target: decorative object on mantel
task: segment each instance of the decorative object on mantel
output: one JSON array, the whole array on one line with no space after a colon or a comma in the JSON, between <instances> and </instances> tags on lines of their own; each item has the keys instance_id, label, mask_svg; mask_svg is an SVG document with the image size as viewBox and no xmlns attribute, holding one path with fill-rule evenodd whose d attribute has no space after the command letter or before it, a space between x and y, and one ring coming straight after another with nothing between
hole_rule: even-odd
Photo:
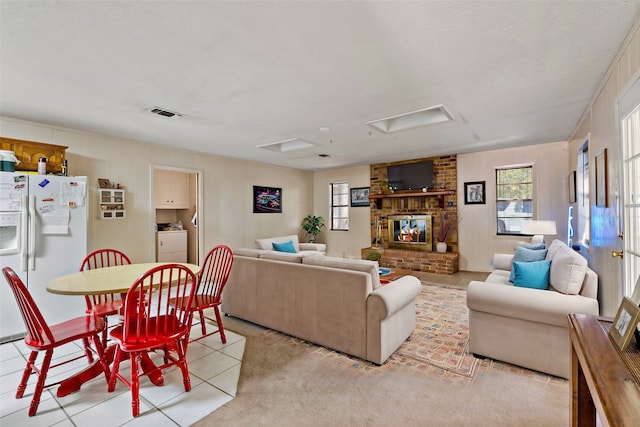
<instances>
[{"instance_id":1,"label":"decorative object on mantel","mask_svg":"<svg viewBox=\"0 0 640 427\"><path fill-rule=\"evenodd\" d=\"M440 225L439 230L436 236L437 243L436 248L437 252L443 253L447 251L447 247L446 240L455 229L456 225L450 220L448 212L445 212L440 218Z\"/></svg>"},{"instance_id":2,"label":"decorative object on mantel","mask_svg":"<svg viewBox=\"0 0 640 427\"><path fill-rule=\"evenodd\" d=\"M375 218L374 222L375 234L372 247L377 249L382 247L382 219L380 218Z\"/></svg>"},{"instance_id":3,"label":"decorative object on mantel","mask_svg":"<svg viewBox=\"0 0 640 427\"><path fill-rule=\"evenodd\" d=\"M465 204L485 204L485 181L479 181L475 182L464 182L465 200Z\"/></svg>"},{"instance_id":4,"label":"decorative object on mantel","mask_svg":"<svg viewBox=\"0 0 640 427\"><path fill-rule=\"evenodd\" d=\"M320 234L322 227L324 227L324 218L320 216L307 215L303 220L302 228L308 233L309 239L309 243L315 243L319 234Z\"/></svg>"}]
</instances>

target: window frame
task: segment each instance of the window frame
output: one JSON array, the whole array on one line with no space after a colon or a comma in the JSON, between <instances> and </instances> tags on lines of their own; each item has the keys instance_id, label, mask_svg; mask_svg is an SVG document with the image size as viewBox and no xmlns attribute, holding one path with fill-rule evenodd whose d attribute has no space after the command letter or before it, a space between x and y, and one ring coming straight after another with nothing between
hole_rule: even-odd
<instances>
[{"instance_id":1,"label":"window frame","mask_svg":"<svg viewBox=\"0 0 640 427\"><path fill-rule=\"evenodd\" d=\"M330 183L330 208L331 224L330 231L349 231L349 223L350 217L349 213L350 193L349 182L336 182L334 183ZM334 202L341 196L344 200L344 204L338 204ZM346 222L346 228L341 228L337 225L342 221ZM340 216L336 211L346 212L346 216ZM336 193L337 189L344 190L344 192Z\"/></svg>"},{"instance_id":2,"label":"window frame","mask_svg":"<svg viewBox=\"0 0 640 427\"><path fill-rule=\"evenodd\" d=\"M495 220L495 230L497 236L530 236L521 232L522 222L526 220L531 220L535 219L535 176L533 164L521 164L517 165L500 166L495 168ZM522 181L511 183L499 182L501 172L522 169L529 169L529 181ZM528 194L523 194L522 189L515 188L508 191L502 191L505 186L524 186L529 188ZM505 194L516 194L520 197L505 197ZM519 227L519 229L512 229L515 227ZM501 205L505 208L500 209Z\"/></svg>"}]
</instances>

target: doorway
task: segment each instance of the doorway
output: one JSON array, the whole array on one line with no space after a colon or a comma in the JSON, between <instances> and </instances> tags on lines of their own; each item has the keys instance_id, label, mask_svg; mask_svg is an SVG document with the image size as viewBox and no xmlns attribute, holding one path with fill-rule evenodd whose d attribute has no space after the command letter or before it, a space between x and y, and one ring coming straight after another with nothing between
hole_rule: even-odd
<instances>
[{"instance_id":1,"label":"doorway","mask_svg":"<svg viewBox=\"0 0 640 427\"><path fill-rule=\"evenodd\" d=\"M150 177L151 185L151 207L154 214L154 239L153 246L156 250L156 262L158 257L159 236L158 232L160 227L166 230L176 230L181 227L186 233L186 262L199 265L202 257L204 240L200 219L201 207L203 203L202 178L203 170L157 165L151 165Z\"/></svg>"},{"instance_id":2,"label":"doorway","mask_svg":"<svg viewBox=\"0 0 640 427\"><path fill-rule=\"evenodd\" d=\"M640 275L640 215L640 184L638 180L640 176L640 75L635 78L619 100L617 107L619 130L619 145L620 149L619 168L621 177L621 190L619 194L619 227L618 234L622 248L611 255L621 256L623 267L620 279L620 290L621 296L631 296L635 285Z\"/></svg>"}]
</instances>

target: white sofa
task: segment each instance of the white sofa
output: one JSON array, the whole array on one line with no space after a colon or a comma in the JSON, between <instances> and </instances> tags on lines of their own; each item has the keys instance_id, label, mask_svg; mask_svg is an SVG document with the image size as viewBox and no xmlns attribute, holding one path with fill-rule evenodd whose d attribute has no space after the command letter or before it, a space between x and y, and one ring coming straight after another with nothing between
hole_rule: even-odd
<instances>
[{"instance_id":1,"label":"white sofa","mask_svg":"<svg viewBox=\"0 0 640 427\"><path fill-rule=\"evenodd\" d=\"M297 235L289 235L283 236L269 238L255 239L256 249L269 250L273 250L272 243L284 243L292 241L295 248L298 253L302 253L306 255L315 254L326 254L326 245L319 243L300 243Z\"/></svg>"},{"instance_id":2,"label":"white sofa","mask_svg":"<svg viewBox=\"0 0 640 427\"><path fill-rule=\"evenodd\" d=\"M551 260L549 276L549 290L542 290L514 286L509 280L514 254L495 254L493 271L485 282L471 281L467 291L467 303L469 310L469 350L475 355L488 357L565 378L570 378L570 343L568 324L568 313L599 315L599 307L597 298L598 278L595 272L588 268L586 259L559 240L554 240L548 249L545 259Z\"/></svg>"},{"instance_id":3,"label":"white sofa","mask_svg":"<svg viewBox=\"0 0 640 427\"><path fill-rule=\"evenodd\" d=\"M383 363L414 332L416 320L415 300L421 289L420 281L415 276L404 276L386 285L380 286L378 262L296 253L285 253L259 249L236 249L234 253L234 264L222 298L222 311L227 314L327 347L379 364Z\"/></svg>"}]
</instances>

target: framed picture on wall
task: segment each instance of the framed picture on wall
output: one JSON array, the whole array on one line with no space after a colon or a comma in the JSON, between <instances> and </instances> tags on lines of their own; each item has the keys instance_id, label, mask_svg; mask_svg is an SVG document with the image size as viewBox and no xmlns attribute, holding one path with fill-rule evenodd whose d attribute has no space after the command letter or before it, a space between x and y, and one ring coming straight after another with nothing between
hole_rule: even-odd
<instances>
[{"instance_id":1,"label":"framed picture on wall","mask_svg":"<svg viewBox=\"0 0 640 427\"><path fill-rule=\"evenodd\" d=\"M596 191L596 206L601 207L607 207L607 202L608 198L607 191L607 150L605 147L600 153L596 155L595 160Z\"/></svg>"},{"instance_id":2,"label":"framed picture on wall","mask_svg":"<svg viewBox=\"0 0 640 427\"><path fill-rule=\"evenodd\" d=\"M479 181L475 182L464 182L465 200L465 204L485 204L485 181Z\"/></svg>"},{"instance_id":3,"label":"framed picture on wall","mask_svg":"<svg viewBox=\"0 0 640 427\"><path fill-rule=\"evenodd\" d=\"M360 188L353 188L350 190L351 200L351 207L365 207L370 205L369 197L370 187L362 187Z\"/></svg>"},{"instance_id":4,"label":"framed picture on wall","mask_svg":"<svg viewBox=\"0 0 640 427\"><path fill-rule=\"evenodd\" d=\"M280 188L257 186L253 186L253 213L282 213L282 189Z\"/></svg>"},{"instance_id":5,"label":"framed picture on wall","mask_svg":"<svg viewBox=\"0 0 640 427\"><path fill-rule=\"evenodd\" d=\"M569 174L568 179L568 193L569 203L575 203L576 201L576 171L573 171Z\"/></svg>"}]
</instances>

